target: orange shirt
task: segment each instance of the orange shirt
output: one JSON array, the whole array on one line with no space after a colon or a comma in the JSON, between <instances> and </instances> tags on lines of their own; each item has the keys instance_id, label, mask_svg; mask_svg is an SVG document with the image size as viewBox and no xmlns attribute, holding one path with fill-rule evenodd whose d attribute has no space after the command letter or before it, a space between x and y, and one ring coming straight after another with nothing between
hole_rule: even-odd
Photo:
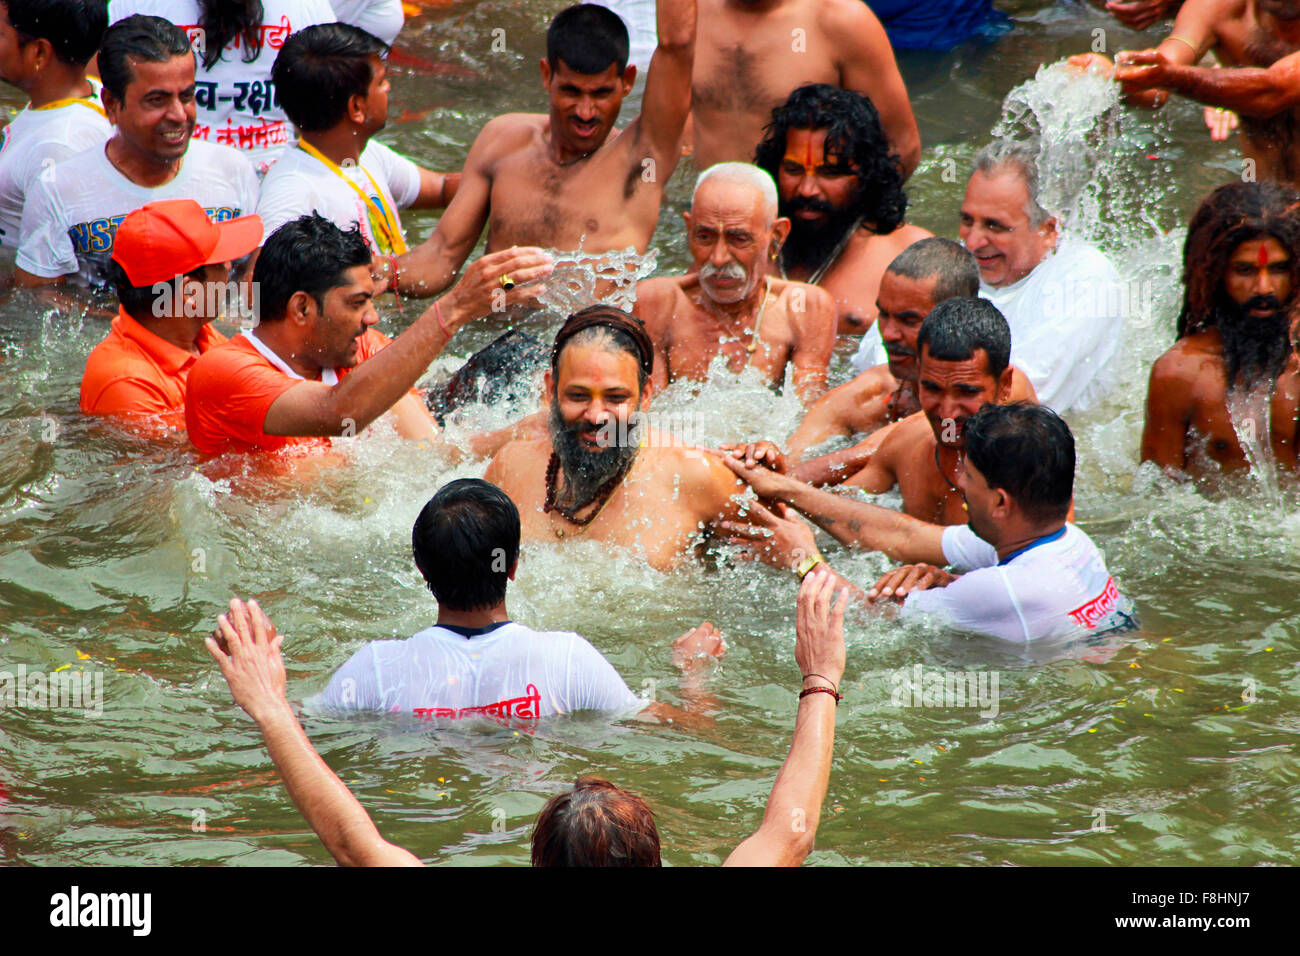
<instances>
[{"instance_id":1,"label":"orange shirt","mask_svg":"<svg viewBox=\"0 0 1300 956\"><path fill-rule=\"evenodd\" d=\"M229 451L274 451L289 446L330 447L329 437L274 436L266 434L264 427L268 410L282 394L303 380L288 374L265 357L245 335L239 335L200 357L190 375L185 405L185 419L190 440L199 451L208 454L220 454ZM382 349L390 340L372 327L359 338L358 365ZM340 381L351 369L338 369Z\"/></svg>"},{"instance_id":2,"label":"orange shirt","mask_svg":"<svg viewBox=\"0 0 1300 956\"><path fill-rule=\"evenodd\" d=\"M120 308L119 313L112 321L110 333L89 355L81 383L80 406L83 413L95 415L154 416L167 426L184 427L183 409L188 376L198 357L151 332ZM201 354L225 342L225 337L208 325L201 328L196 341Z\"/></svg>"}]
</instances>

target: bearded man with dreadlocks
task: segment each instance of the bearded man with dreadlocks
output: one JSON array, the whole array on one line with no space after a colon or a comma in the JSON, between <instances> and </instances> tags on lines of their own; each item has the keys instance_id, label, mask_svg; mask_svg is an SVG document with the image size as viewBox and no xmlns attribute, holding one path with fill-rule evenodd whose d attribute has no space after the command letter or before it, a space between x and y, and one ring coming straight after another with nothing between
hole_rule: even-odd
<instances>
[{"instance_id":1,"label":"bearded man with dreadlocks","mask_svg":"<svg viewBox=\"0 0 1300 956\"><path fill-rule=\"evenodd\" d=\"M1300 281L1300 192L1278 183L1233 183L1218 188L1206 198L1193 216L1184 250L1184 304L1177 323L1178 340L1154 365L1150 377L1145 428L1142 441L1142 460L1156 462L1168 473L1201 479L1213 473L1275 466L1271 422L1278 417L1278 380L1292 356L1289 323Z\"/></svg>"},{"instance_id":2,"label":"bearded man with dreadlocks","mask_svg":"<svg viewBox=\"0 0 1300 956\"><path fill-rule=\"evenodd\" d=\"M907 202L898 155L892 151L874 104L860 93L823 84L809 84L794 90L784 104L774 110L765 136L756 149L755 164L770 174L778 185L778 213L792 224L777 261L781 276L820 286L834 298L838 333L860 335L870 328L877 315L876 298L887 265L909 245L932 235L924 229L903 223Z\"/></svg>"}]
</instances>

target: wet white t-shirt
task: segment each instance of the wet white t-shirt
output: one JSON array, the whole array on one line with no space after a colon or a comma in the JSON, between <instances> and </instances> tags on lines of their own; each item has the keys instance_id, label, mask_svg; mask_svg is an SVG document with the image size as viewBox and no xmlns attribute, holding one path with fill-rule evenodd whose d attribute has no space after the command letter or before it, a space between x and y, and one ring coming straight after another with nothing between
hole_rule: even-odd
<instances>
[{"instance_id":1,"label":"wet white t-shirt","mask_svg":"<svg viewBox=\"0 0 1300 956\"><path fill-rule=\"evenodd\" d=\"M403 26L405 17L401 0L330 0L338 21L358 27L377 37L391 46Z\"/></svg>"},{"instance_id":2,"label":"wet white t-shirt","mask_svg":"<svg viewBox=\"0 0 1300 956\"><path fill-rule=\"evenodd\" d=\"M1067 524L1054 536L1049 536L1001 561L992 545L977 536L969 526L950 526L944 530L942 541L946 560L961 576L948 586L909 593L902 608L902 616L927 615L946 625L1019 643L1099 632L1126 625L1132 621L1132 603L1119 593L1102 557L1088 536L1073 524Z\"/></svg>"},{"instance_id":3,"label":"wet white t-shirt","mask_svg":"<svg viewBox=\"0 0 1300 956\"><path fill-rule=\"evenodd\" d=\"M209 68L203 67L204 34L198 0L109 0L110 24L135 14L161 17L179 26L190 37L197 63L195 138L239 149L248 153L261 174L297 136L280 105L271 77L272 64L288 35L315 24L333 22L337 19L328 0L264 0L260 50L252 61L244 61L245 46L243 36L237 36L224 47L221 58Z\"/></svg>"},{"instance_id":4,"label":"wet white t-shirt","mask_svg":"<svg viewBox=\"0 0 1300 956\"><path fill-rule=\"evenodd\" d=\"M95 92L86 100L78 99L56 108L22 109L4 129L0 143L0 245L13 248L18 246L23 206L33 183L43 170L76 153L105 142L112 133L112 127L99 106L99 82L90 80Z\"/></svg>"},{"instance_id":5,"label":"wet white t-shirt","mask_svg":"<svg viewBox=\"0 0 1300 956\"><path fill-rule=\"evenodd\" d=\"M323 692L303 702L308 711L325 714L361 711L411 715L421 719L469 719L525 720L582 710L637 712L647 703L631 691L610 663L588 641L571 632L539 632L510 621L489 632L468 637L435 625L406 640L375 641L358 651L332 678Z\"/></svg>"},{"instance_id":6,"label":"wet white t-shirt","mask_svg":"<svg viewBox=\"0 0 1300 956\"><path fill-rule=\"evenodd\" d=\"M993 303L1005 316L1011 329L1011 363L1021 369L1033 384L1040 402L1061 414L1086 411L1098 403L1115 379L1109 366L1116 353L1123 332L1125 297L1118 273L1105 255L1092 244L1063 236L1055 251L1019 282L998 289L981 282L979 295ZM851 364L861 370L884 363L887 359L876 324L864 335Z\"/></svg>"},{"instance_id":7,"label":"wet white t-shirt","mask_svg":"<svg viewBox=\"0 0 1300 956\"><path fill-rule=\"evenodd\" d=\"M358 223L367 242L375 253L392 253L380 230L378 238L367 205L359 194L334 171L302 149L296 148L286 152L265 177L257 210L262 218L268 238L282 224L314 211L346 230ZM401 224L396 209L409 207L419 195L421 170L415 163L372 139L361 153L359 165L339 167L344 175L382 208L389 211L400 232Z\"/></svg>"},{"instance_id":8,"label":"wet white t-shirt","mask_svg":"<svg viewBox=\"0 0 1300 956\"><path fill-rule=\"evenodd\" d=\"M24 208L16 265L27 272L47 279L77 273L77 284L99 286L107 283L107 263L111 259L116 229L126 215L151 201L184 198L193 199L203 207L213 221L224 221L255 212L258 196L258 179L249 160L237 150L191 139L179 172L170 182L157 187L141 186L126 178L107 158L104 146L96 146L68 158L46 170L36 180Z\"/></svg>"}]
</instances>

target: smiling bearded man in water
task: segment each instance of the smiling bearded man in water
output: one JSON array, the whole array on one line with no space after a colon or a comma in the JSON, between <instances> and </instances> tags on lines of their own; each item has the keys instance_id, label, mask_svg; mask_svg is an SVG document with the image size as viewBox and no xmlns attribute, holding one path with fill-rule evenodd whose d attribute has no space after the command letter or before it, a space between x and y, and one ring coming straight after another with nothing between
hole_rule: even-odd
<instances>
[{"instance_id":1,"label":"smiling bearded man in water","mask_svg":"<svg viewBox=\"0 0 1300 956\"><path fill-rule=\"evenodd\" d=\"M586 538L639 551L654 569L668 569L720 520L737 518L739 507L735 497L746 489L716 457L688 447L643 423L652 390L653 348L640 320L612 307L597 304L572 315L556 335L545 385L551 404L549 435L505 444L489 465L484 478L504 490L519 508L524 542L557 541Z\"/></svg>"}]
</instances>

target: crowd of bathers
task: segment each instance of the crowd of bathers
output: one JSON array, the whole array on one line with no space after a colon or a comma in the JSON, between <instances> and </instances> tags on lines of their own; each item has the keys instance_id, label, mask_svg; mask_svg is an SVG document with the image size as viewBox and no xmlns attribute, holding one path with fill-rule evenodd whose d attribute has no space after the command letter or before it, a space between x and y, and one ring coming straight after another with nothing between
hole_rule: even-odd
<instances>
[{"instance_id":1,"label":"crowd of bathers","mask_svg":"<svg viewBox=\"0 0 1300 956\"><path fill-rule=\"evenodd\" d=\"M0 158L0 241L16 250L12 285L55 309L116 313L81 376L80 411L148 437L184 433L198 457L322 458L380 423L446 461L484 461L483 478L452 481L427 503L413 529L413 558L439 606L436 624L407 640L362 648L307 706L326 715L372 710L430 722L538 720L587 708L694 726L708 710L641 701L592 644L575 634L539 632L509 619L504 598L524 547L592 539L666 571L715 546L742 548L800 580L796 653L801 679L794 741L762 825L727 862L796 865L811 850L817 812L795 833L780 812L822 805L845 655L841 625L846 601L1015 644L1084 639L1135 626L1135 610L1074 518L1075 439L1066 420L1112 404L1130 300L1109 257L1051 208L1034 140L995 140L975 153L949 240L907 222L907 184L923 147L890 39L918 35L895 3L888 31L862 0L661 0L569 6L550 20L539 70L549 113L504 113L483 124L457 172L428 169L376 139L389 119L390 4L299 0L0 0L0 77L30 99L5 129ZM1252 171L1205 196L1188 226L1177 338L1151 369L1140 456L1173 479L1215 485L1231 472L1260 467L1295 475L1300 383L1291 319L1300 282L1300 199L1252 101L1237 93L1239 32L1271 38L1277 62L1290 55L1292 20L1266 9L1213 20L1204 1L1152 2L1122 16L1137 29L1177 12L1174 32L1158 49L1111 60L1086 54L1052 69L1114 77L1135 109L1159 106L1173 92L1202 97L1214 132L1239 119ZM337 860L353 863L419 862L388 842L312 748L285 696L280 640L258 605L235 600L207 643L238 701L258 722L287 787ZM645 802L605 781L586 778L546 806L533 835L535 864L658 864L658 837ZM651 415L653 398L669 386L748 376L798 398L804 415L791 435L746 435L718 448L698 448ZM489 319L512 330L469 359L460 374L530 398L515 424L448 441L443 419L465 395L428 387L428 370L465 326ZM691 267L621 288L619 256L652 249L668 182L686 156L698 171L682 223ZM580 253L597 277L591 296L544 342L512 326L537 317L561 258ZM705 621L674 642L685 701L695 698L726 641ZM877 550L899 565L873 582L852 582L830 568L817 535L839 548ZM380 303L423 299L418 317L391 339L377 330ZM1004 28L987 3L953 5L968 34ZM403 209L442 210L431 234L409 244ZM1211 49L1224 61L1212 92L1193 63ZM641 113L617 127L623 101L640 84ZM835 351L852 356L848 380L836 382ZM897 488L900 510L863 500Z\"/></svg>"}]
</instances>

